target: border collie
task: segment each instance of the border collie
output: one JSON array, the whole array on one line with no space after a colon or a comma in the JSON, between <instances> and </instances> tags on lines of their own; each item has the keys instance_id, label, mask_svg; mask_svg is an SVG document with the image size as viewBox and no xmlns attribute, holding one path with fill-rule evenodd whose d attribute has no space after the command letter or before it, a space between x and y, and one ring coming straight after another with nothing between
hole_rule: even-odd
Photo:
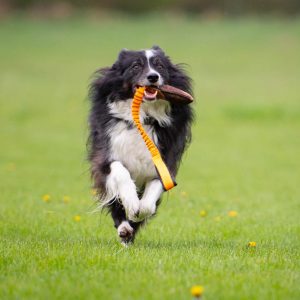
<instances>
[{"instance_id":1,"label":"border collie","mask_svg":"<svg viewBox=\"0 0 300 300\"><path fill-rule=\"evenodd\" d=\"M89 121L90 128L89 145L89 158L91 165L91 174L100 202L100 206L108 208L122 243L126 244L133 241L136 233L141 225L148 219L155 214L162 194L164 190L153 163L149 152L132 120L131 107L134 93L137 86L159 86L166 84L176 87L191 94L191 81L180 65L173 64L168 56L158 46L154 46L150 49L137 51L122 50L116 62L110 67L101 69L95 73L95 77L90 88L91 107ZM193 115L191 106L172 103L158 98L158 93L145 91L140 113L141 122L147 133L156 144L173 178L175 178L183 152L191 139L191 126Z\"/></svg>"}]
</instances>

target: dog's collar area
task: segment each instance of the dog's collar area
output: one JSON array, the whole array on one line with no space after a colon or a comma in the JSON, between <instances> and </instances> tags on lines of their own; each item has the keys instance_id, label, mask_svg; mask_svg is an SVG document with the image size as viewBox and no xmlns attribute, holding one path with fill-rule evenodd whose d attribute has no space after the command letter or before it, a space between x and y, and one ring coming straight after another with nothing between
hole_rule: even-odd
<instances>
[{"instance_id":1,"label":"dog's collar area","mask_svg":"<svg viewBox=\"0 0 300 300\"><path fill-rule=\"evenodd\" d=\"M142 121L143 125L148 125L153 126L156 122L156 120L152 117L148 116ZM130 129L131 129L135 127L133 122L128 120L123 119L118 117L113 116L114 119L120 121L125 122L129 130Z\"/></svg>"}]
</instances>

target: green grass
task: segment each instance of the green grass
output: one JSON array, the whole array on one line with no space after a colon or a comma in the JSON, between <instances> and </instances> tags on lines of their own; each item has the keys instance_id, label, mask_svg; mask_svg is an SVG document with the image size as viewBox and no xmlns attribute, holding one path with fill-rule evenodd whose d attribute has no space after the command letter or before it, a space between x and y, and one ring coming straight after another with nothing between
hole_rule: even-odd
<instances>
[{"instance_id":1,"label":"green grass","mask_svg":"<svg viewBox=\"0 0 300 300\"><path fill-rule=\"evenodd\" d=\"M264 20L208 21L166 18L124 19L105 19L101 22L74 19L62 21L32 21L14 18L0 23L1 46L0 51L0 238L0 299L191 299L189 292L191 286L198 284L205 286L204 299L300 299L299 281L300 115L300 20L288 21ZM134 246L126 249L119 245L111 219L104 215L90 213L94 207L91 195L85 145L87 130L88 103L85 99L90 75L98 67L112 64L121 48L139 49L149 47L154 44L160 44L175 62L186 62L195 87L197 120L193 128L193 142L184 158L177 181L179 185L165 197L158 215L139 235ZM43 194L51 194L51 201L46 203L41 200ZM257 241L256 249L247 248L248 241ZM62 198L65 194L71 197L70 204L63 203ZM239 213L235 219L228 216L230 209ZM199 212L204 209L209 214L201 219ZM81 215L81 222L74 222L74 215Z\"/></svg>"}]
</instances>

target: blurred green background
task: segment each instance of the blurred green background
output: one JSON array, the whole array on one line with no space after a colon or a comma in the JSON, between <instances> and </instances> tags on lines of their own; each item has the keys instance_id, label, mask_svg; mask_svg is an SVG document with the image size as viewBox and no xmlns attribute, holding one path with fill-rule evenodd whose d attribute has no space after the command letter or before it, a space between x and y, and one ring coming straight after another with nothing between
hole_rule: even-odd
<instances>
[{"instance_id":1,"label":"blurred green background","mask_svg":"<svg viewBox=\"0 0 300 300\"><path fill-rule=\"evenodd\" d=\"M150 2L92 1L1 1L0 6L0 244L0 299L192 299L189 290L194 285L204 285L204 299L299 299L299 236L300 159L300 36L299 1L154 1ZM111 65L122 48L137 49L149 48L154 44L160 45L175 63L184 62L194 82L196 121L193 127L193 141L184 158L177 180L178 186L165 196L158 215L138 236L134 246L126 250L120 246L110 218L104 215L90 213L95 207L86 159L87 119L89 104L86 98L91 74L100 67ZM247 246L250 241L255 241L257 245L254 249Z\"/></svg>"}]
</instances>

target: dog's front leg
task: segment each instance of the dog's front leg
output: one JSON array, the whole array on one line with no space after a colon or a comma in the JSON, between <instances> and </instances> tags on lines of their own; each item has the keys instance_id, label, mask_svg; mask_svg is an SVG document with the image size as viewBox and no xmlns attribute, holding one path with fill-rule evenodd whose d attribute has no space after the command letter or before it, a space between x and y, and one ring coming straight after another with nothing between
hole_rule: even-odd
<instances>
[{"instance_id":1,"label":"dog's front leg","mask_svg":"<svg viewBox=\"0 0 300 300\"><path fill-rule=\"evenodd\" d=\"M132 179L128 170L124 167L122 163L118 161L113 161L110 166L111 171L107 178L106 185L107 190L109 195L116 198L120 199L125 209L127 218L130 220L135 221L137 216L139 212L139 199L137 194L136 187Z\"/></svg>"},{"instance_id":2,"label":"dog's front leg","mask_svg":"<svg viewBox=\"0 0 300 300\"><path fill-rule=\"evenodd\" d=\"M140 205L139 220L142 220L151 216L156 212L156 204L164 190L162 185L159 179L156 179L149 181L146 185L144 193L140 202Z\"/></svg>"}]
</instances>

